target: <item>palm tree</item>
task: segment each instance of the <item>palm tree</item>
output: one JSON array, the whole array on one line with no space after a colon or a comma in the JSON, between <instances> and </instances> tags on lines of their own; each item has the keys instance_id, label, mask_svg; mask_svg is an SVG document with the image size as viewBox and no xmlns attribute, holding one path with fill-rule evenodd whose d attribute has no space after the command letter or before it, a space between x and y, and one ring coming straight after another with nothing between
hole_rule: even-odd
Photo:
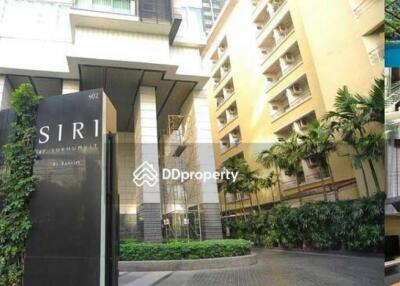
<instances>
[{"instance_id":1,"label":"palm tree","mask_svg":"<svg viewBox=\"0 0 400 286\"><path fill-rule=\"evenodd\" d=\"M299 135L294 132L283 142L278 144L279 153L281 154L281 168L286 170L289 176L295 176L296 181L296 185L299 195L301 191L300 184L300 180L303 173L303 169L301 164L302 158L301 146L300 144ZM300 204L302 201L300 197Z\"/></svg>"},{"instance_id":2,"label":"palm tree","mask_svg":"<svg viewBox=\"0 0 400 286\"><path fill-rule=\"evenodd\" d=\"M256 185L256 189L258 190L263 189L268 189L271 191L272 199L272 203L275 204L274 190L273 187L275 184L274 178L276 177L274 172L271 172L269 175L264 178L258 177L254 179L254 184ZM261 210L258 198L257 192L255 192L256 197L259 210L260 213L261 211Z\"/></svg>"},{"instance_id":3,"label":"palm tree","mask_svg":"<svg viewBox=\"0 0 400 286\"><path fill-rule=\"evenodd\" d=\"M382 135L375 133L371 133L362 138L358 139L357 146L359 153L354 159L354 164L357 166L361 165L363 161L368 160L368 162L384 160L385 141ZM377 181L377 176L373 178ZM376 191L381 191L379 187Z\"/></svg>"},{"instance_id":4,"label":"palm tree","mask_svg":"<svg viewBox=\"0 0 400 286\"><path fill-rule=\"evenodd\" d=\"M223 165L226 170L233 172L237 172L238 174L236 181L229 179L224 179L223 184L228 192L234 195L235 199L235 210L236 208L236 203L238 195L240 195L240 203L244 219L247 219L244 206L242 193L246 192L249 189L246 189L246 176L245 178L247 164L245 160L241 158L237 157L232 157L225 161Z\"/></svg>"},{"instance_id":5,"label":"palm tree","mask_svg":"<svg viewBox=\"0 0 400 286\"><path fill-rule=\"evenodd\" d=\"M381 124L385 124L385 108L384 104L385 104L384 94L385 90L384 91L385 87L384 78L376 79L375 78L375 82L369 92L369 96L366 97L361 95L357 94L355 96L357 103L361 109L363 114L362 115L366 123L373 122L377 122Z\"/></svg>"},{"instance_id":6,"label":"palm tree","mask_svg":"<svg viewBox=\"0 0 400 286\"><path fill-rule=\"evenodd\" d=\"M367 123L376 122L382 123L384 119L381 114L384 109L382 106L383 90L381 81L377 80L370 92L370 98L368 99L358 95L352 95L346 86L338 90L334 105L335 111L328 112L325 118L329 120L333 131L337 132L345 143L352 147L355 152L352 156L354 166L361 169L366 189L367 194L369 197L369 191L365 171L361 161L360 160L362 159L367 161L371 170L372 176L377 190L380 191L380 187L372 159L367 156L362 156L359 141L365 140Z\"/></svg>"},{"instance_id":7,"label":"palm tree","mask_svg":"<svg viewBox=\"0 0 400 286\"><path fill-rule=\"evenodd\" d=\"M324 200L327 201L327 192L324 180L324 173L327 169L330 175L331 181L332 186L334 186L334 181L332 172L331 167L329 161L329 154L334 151L335 151L336 147L335 143L333 139L333 135L330 131L329 127L325 124L315 120L309 125L307 135L300 135L303 158L314 162L318 165L319 173L324 194Z\"/></svg>"},{"instance_id":8,"label":"palm tree","mask_svg":"<svg viewBox=\"0 0 400 286\"><path fill-rule=\"evenodd\" d=\"M282 200L283 196L281 188L280 179L280 174L281 166L283 162L282 155L280 152L279 143L277 143L272 145L269 149L266 149L260 152L258 156L257 161L261 164L266 168L272 168L274 169L274 173L276 177L276 183L278 188L278 192L280 197L279 200Z\"/></svg>"}]
</instances>

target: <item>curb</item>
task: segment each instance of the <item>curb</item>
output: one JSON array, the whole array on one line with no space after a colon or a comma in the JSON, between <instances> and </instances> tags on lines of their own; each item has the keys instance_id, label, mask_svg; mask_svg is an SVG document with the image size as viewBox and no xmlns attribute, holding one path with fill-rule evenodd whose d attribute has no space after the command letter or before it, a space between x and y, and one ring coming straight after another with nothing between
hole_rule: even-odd
<instances>
[{"instance_id":1,"label":"curb","mask_svg":"<svg viewBox=\"0 0 400 286\"><path fill-rule=\"evenodd\" d=\"M161 260L157 261L153 260L149 261L120 261L118 265L120 272L135 272L158 271L187 271L192 270L215 269L227 268L236 267L241 267L253 265L257 263L257 255L253 253L249 255L229 257L215 258L200 259L182 260Z\"/></svg>"},{"instance_id":2,"label":"curb","mask_svg":"<svg viewBox=\"0 0 400 286\"><path fill-rule=\"evenodd\" d=\"M327 251L309 250L295 249L273 248L256 248L259 250L267 250L277 252L299 253L299 254L320 255L342 256L345 257L366 257L383 258L385 254L381 253L366 253L358 252L336 251Z\"/></svg>"}]
</instances>

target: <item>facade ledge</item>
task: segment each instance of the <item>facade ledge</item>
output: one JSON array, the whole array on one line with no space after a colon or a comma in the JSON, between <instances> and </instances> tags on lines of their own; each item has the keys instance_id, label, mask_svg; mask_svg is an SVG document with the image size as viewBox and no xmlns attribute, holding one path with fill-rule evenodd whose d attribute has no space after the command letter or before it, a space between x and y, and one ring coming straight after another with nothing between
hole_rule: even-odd
<instances>
[{"instance_id":1,"label":"facade ledge","mask_svg":"<svg viewBox=\"0 0 400 286\"><path fill-rule=\"evenodd\" d=\"M234 123L233 122L237 121L238 115L237 115L231 119L223 126L219 128L218 129L218 133L220 133L220 137L224 137L222 136L226 134L224 132L223 134L220 132L223 132L229 129L227 128ZM228 130L231 131L233 130ZM235 127L237 127L236 125Z\"/></svg>"},{"instance_id":2,"label":"facade ledge","mask_svg":"<svg viewBox=\"0 0 400 286\"><path fill-rule=\"evenodd\" d=\"M177 28L176 25L179 25L182 19L178 18L174 19L173 22L165 21L156 22L146 21L142 21L137 15L122 14L107 12L89 10L72 7L71 6L69 16L71 25L72 39L74 39L74 32L76 28L80 26L100 29L113 30L128 32L135 32L170 36Z\"/></svg>"},{"instance_id":3,"label":"facade ledge","mask_svg":"<svg viewBox=\"0 0 400 286\"><path fill-rule=\"evenodd\" d=\"M226 60L229 55L228 50L228 48L226 48L226 50L224 52L219 58L216 62L217 63L213 64L212 71L212 75L214 75L218 70L219 69L221 68L222 63Z\"/></svg>"},{"instance_id":4,"label":"facade ledge","mask_svg":"<svg viewBox=\"0 0 400 286\"><path fill-rule=\"evenodd\" d=\"M299 62L288 70L287 70L285 74L278 79L280 80L278 80L266 88L265 93L269 92L271 90L281 82L290 74L292 73L300 67L303 63L303 62L301 59Z\"/></svg>"},{"instance_id":5,"label":"facade ledge","mask_svg":"<svg viewBox=\"0 0 400 286\"><path fill-rule=\"evenodd\" d=\"M269 52L267 56L264 56L261 62L261 65L264 66L268 59L269 59L274 56L282 45L289 40L294 33L295 31L293 28L285 37L285 38L281 41ZM294 37L294 42L296 42L296 40ZM260 47L261 44L257 46L260 48ZM266 68L262 69L265 70Z\"/></svg>"},{"instance_id":6,"label":"facade ledge","mask_svg":"<svg viewBox=\"0 0 400 286\"><path fill-rule=\"evenodd\" d=\"M219 104L216 109L217 115L220 115L219 111L222 110L222 107L225 106L228 101L230 101L231 97L232 99L233 97L235 93L236 92L232 92L228 97L224 99L224 101Z\"/></svg>"},{"instance_id":7,"label":"facade ledge","mask_svg":"<svg viewBox=\"0 0 400 286\"><path fill-rule=\"evenodd\" d=\"M293 105L289 107L286 111L280 114L275 117L271 114L272 119L271 123L273 123L289 113L293 110L300 106L304 103L310 100L311 100L312 96L309 94L303 97L304 98L299 98L297 102Z\"/></svg>"},{"instance_id":8,"label":"facade ledge","mask_svg":"<svg viewBox=\"0 0 400 286\"><path fill-rule=\"evenodd\" d=\"M222 76L218 83L214 84L213 88L216 93L217 94L223 87L227 81L232 78L232 68L226 73L225 73L223 77Z\"/></svg>"},{"instance_id":9,"label":"facade ledge","mask_svg":"<svg viewBox=\"0 0 400 286\"><path fill-rule=\"evenodd\" d=\"M258 30L256 36L257 40L263 41L265 38L272 30L289 10L287 3L289 1L285 0L281 5L275 12L269 20L259 32Z\"/></svg>"}]
</instances>

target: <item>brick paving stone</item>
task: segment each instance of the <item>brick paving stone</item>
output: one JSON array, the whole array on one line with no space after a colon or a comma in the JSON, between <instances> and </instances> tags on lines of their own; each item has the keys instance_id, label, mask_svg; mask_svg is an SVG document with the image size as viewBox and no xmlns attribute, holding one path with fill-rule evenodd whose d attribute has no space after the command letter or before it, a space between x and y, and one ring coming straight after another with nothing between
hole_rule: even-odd
<instances>
[{"instance_id":1,"label":"brick paving stone","mask_svg":"<svg viewBox=\"0 0 400 286\"><path fill-rule=\"evenodd\" d=\"M378 286L383 285L383 258L373 257L348 256L329 254L315 254L295 252L274 251L262 249L264 250L256 250L258 254L258 263L252 266L237 268L191 271L180 271L174 272L167 278L162 280L154 285L161 286L270 286L357 286Z\"/></svg>"}]
</instances>

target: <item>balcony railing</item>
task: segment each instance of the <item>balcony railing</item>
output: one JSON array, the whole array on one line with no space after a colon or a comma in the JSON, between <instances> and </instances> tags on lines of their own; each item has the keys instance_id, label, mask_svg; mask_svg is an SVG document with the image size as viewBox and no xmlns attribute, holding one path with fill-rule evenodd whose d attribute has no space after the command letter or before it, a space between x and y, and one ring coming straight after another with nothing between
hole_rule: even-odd
<instances>
[{"instance_id":1,"label":"balcony railing","mask_svg":"<svg viewBox=\"0 0 400 286\"><path fill-rule=\"evenodd\" d=\"M353 9L353 12L356 17L359 17L367 11L374 3L375 2L379 1L377 0L360 0L359 4Z\"/></svg>"},{"instance_id":2,"label":"balcony railing","mask_svg":"<svg viewBox=\"0 0 400 286\"><path fill-rule=\"evenodd\" d=\"M137 16L137 2L129 0L74 0L74 8L104 12L123 14Z\"/></svg>"},{"instance_id":3,"label":"balcony railing","mask_svg":"<svg viewBox=\"0 0 400 286\"><path fill-rule=\"evenodd\" d=\"M269 46L271 47L265 48L261 47L261 48L264 52L262 53L264 54L262 58L262 64L267 60L272 53L274 53L287 38L294 33L294 28L292 25L291 27L282 37L277 40L274 39L273 45Z\"/></svg>"},{"instance_id":4,"label":"balcony railing","mask_svg":"<svg viewBox=\"0 0 400 286\"><path fill-rule=\"evenodd\" d=\"M330 176L328 172L324 172L326 173L321 176L320 174L316 174L304 176L304 175L299 177L299 185L302 186L320 181L323 179L325 180L330 178ZM292 180L281 181L281 185L284 190L293 188L297 186L297 180L295 179L290 179Z\"/></svg>"},{"instance_id":5,"label":"balcony railing","mask_svg":"<svg viewBox=\"0 0 400 286\"><path fill-rule=\"evenodd\" d=\"M383 61L384 55L384 49L383 45L374 49L368 53L368 54L371 64L375 64L380 62Z\"/></svg>"},{"instance_id":6,"label":"balcony railing","mask_svg":"<svg viewBox=\"0 0 400 286\"><path fill-rule=\"evenodd\" d=\"M295 107L301 103L311 95L310 90L306 90L304 93L293 101L289 103L287 107L286 107L282 110L276 112L271 115L272 118L275 119L284 114L290 109L294 107Z\"/></svg>"},{"instance_id":7,"label":"balcony railing","mask_svg":"<svg viewBox=\"0 0 400 286\"><path fill-rule=\"evenodd\" d=\"M161 22L171 22L172 20L171 0L74 0L73 7L79 9L96 11L101 12L113 13L126 15L137 16L139 17L141 21L149 21L158 23Z\"/></svg>"},{"instance_id":8,"label":"balcony railing","mask_svg":"<svg viewBox=\"0 0 400 286\"><path fill-rule=\"evenodd\" d=\"M272 89L275 86L288 74L302 64L302 60L300 56L295 62L283 69L279 72L279 76L276 81L270 82L266 85L265 90L264 92L266 93Z\"/></svg>"}]
</instances>

